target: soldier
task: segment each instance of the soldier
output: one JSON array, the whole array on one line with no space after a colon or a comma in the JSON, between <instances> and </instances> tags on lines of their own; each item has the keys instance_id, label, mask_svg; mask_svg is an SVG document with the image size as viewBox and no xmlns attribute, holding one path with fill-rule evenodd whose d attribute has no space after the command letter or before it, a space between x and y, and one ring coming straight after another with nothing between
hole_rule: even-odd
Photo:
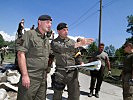
<instances>
[{"instance_id":1,"label":"soldier","mask_svg":"<svg viewBox=\"0 0 133 100\"><path fill-rule=\"evenodd\" d=\"M107 64L108 68L108 74L111 74L111 70L110 65L108 54L103 51L104 49L104 45L102 42L99 47L99 51L96 52L93 56L91 60L91 61L99 59L100 61L101 59L101 65L102 63L100 70L99 71L95 70L94 71L90 71L91 77L90 90L90 94L89 92L88 97L92 97L94 88L95 86L96 78L97 80L95 91L95 97L98 98L99 98L99 93L101 85L103 80L104 74L105 64Z\"/></svg>"},{"instance_id":2,"label":"soldier","mask_svg":"<svg viewBox=\"0 0 133 100\"><path fill-rule=\"evenodd\" d=\"M29 29L31 30L34 30L35 29L35 25L31 25L33 26Z\"/></svg>"},{"instance_id":3,"label":"soldier","mask_svg":"<svg viewBox=\"0 0 133 100\"><path fill-rule=\"evenodd\" d=\"M0 63L2 66L5 56L5 55L7 52L7 45L4 45L4 46L0 48L1 54L1 63Z\"/></svg>"},{"instance_id":4,"label":"soldier","mask_svg":"<svg viewBox=\"0 0 133 100\"><path fill-rule=\"evenodd\" d=\"M24 19L22 19L18 26L18 31L17 29L18 34L18 38L21 38L23 34L22 30L24 29Z\"/></svg>"},{"instance_id":5,"label":"soldier","mask_svg":"<svg viewBox=\"0 0 133 100\"><path fill-rule=\"evenodd\" d=\"M20 44L17 48L18 54L18 62L21 73L21 77L19 82L18 85L18 89L17 100L46 100L47 79L47 77L48 62L50 51L49 37L47 37L47 32L51 31L52 19L49 15L43 15L38 18L38 27L34 30L30 30L25 32L21 39Z\"/></svg>"},{"instance_id":6,"label":"soldier","mask_svg":"<svg viewBox=\"0 0 133 100\"><path fill-rule=\"evenodd\" d=\"M125 54L126 52L128 54L125 59L124 61L124 65L122 73L123 88L123 100L133 100L133 44L131 43L126 43L124 47Z\"/></svg>"},{"instance_id":7,"label":"soldier","mask_svg":"<svg viewBox=\"0 0 133 100\"><path fill-rule=\"evenodd\" d=\"M59 25L58 23L57 29L59 36L55 39L52 41L51 45L53 52L54 55L56 60L56 68L54 75L52 77L52 86L54 89L54 91L53 100L62 100L62 93L66 85L67 85L68 95L68 100L79 100L80 93L79 89L78 74L78 70L74 69L76 68L71 68L68 66L75 65L75 58L76 60L78 56L75 56L78 50L76 48L83 45L87 45L92 43L93 41L93 39L88 39L88 41L85 39L84 38L81 42L77 42L77 43L73 40L69 38L68 37L68 27L66 23L60 23ZM82 61L78 60L78 64L82 64Z\"/></svg>"}]
</instances>

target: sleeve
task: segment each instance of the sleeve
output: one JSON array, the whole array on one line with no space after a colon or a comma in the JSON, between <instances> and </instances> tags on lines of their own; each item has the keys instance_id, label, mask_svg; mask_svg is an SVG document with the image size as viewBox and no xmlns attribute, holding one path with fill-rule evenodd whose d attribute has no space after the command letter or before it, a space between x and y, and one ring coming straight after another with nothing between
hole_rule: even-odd
<instances>
[{"instance_id":1,"label":"sleeve","mask_svg":"<svg viewBox=\"0 0 133 100\"><path fill-rule=\"evenodd\" d=\"M30 37L32 36L30 36L28 31L26 31L22 37L19 42L19 45L17 47L17 51L26 52L24 53L28 52L30 42L29 44L30 40Z\"/></svg>"},{"instance_id":2,"label":"sleeve","mask_svg":"<svg viewBox=\"0 0 133 100\"><path fill-rule=\"evenodd\" d=\"M76 48L76 52L74 58L75 56L75 64L78 65L82 64L83 60L82 61L82 56L80 51L79 48Z\"/></svg>"}]
</instances>

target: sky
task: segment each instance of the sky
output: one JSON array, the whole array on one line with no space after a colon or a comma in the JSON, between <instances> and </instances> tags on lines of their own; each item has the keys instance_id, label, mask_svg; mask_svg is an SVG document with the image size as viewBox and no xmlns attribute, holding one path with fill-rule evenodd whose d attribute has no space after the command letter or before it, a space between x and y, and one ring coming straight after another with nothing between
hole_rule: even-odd
<instances>
[{"instance_id":1,"label":"sky","mask_svg":"<svg viewBox=\"0 0 133 100\"><path fill-rule=\"evenodd\" d=\"M98 40L99 30L99 0L0 0L0 34L3 34L6 40L10 41L15 39L14 37L16 33L18 26L18 25L22 18L26 19L25 20L25 28L30 28L34 24L36 28L37 26L37 20L40 15L47 14L51 16L53 20L52 23L52 30L56 31L57 33L56 29L57 25L61 22L64 22L68 24L69 32L69 36L75 37L79 36L87 38L93 38L97 41ZM131 37L131 34L126 32L127 27L128 23L127 20L127 16L132 15L133 15L133 0L102 0L102 27L101 38L101 42L105 43L105 46L113 45L116 49L121 47L124 43L126 39L127 38Z\"/></svg>"}]
</instances>

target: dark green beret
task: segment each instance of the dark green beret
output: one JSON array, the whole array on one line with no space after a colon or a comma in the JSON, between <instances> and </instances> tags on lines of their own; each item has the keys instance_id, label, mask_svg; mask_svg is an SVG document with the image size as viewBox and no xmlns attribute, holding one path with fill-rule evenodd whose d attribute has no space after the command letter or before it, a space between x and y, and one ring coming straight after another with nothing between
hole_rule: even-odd
<instances>
[{"instance_id":1,"label":"dark green beret","mask_svg":"<svg viewBox=\"0 0 133 100\"><path fill-rule=\"evenodd\" d=\"M48 15L42 15L37 19L43 21L48 20L52 21L52 18Z\"/></svg>"}]
</instances>

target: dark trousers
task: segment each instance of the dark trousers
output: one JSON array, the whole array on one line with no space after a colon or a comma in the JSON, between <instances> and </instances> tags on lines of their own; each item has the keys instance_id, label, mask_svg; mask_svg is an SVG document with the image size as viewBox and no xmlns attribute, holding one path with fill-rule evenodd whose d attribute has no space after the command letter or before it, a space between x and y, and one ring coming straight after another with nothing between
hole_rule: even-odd
<instances>
[{"instance_id":1,"label":"dark trousers","mask_svg":"<svg viewBox=\"0 0 133 100\"><path fill-rule=\"evenodd\" d=\"M4 58L4 53L1 53L1 64L3 64Z\"/></svg>"},{"instance_id":2,"label":"dark trousers","mask_svg":"<svg viewBox=\"0 0 133 100\"><path fill-rule=\"evenodd\" d=\"M103 80L104 74L104 68L103 65L99 71L95 70L94 71L90 71L91 75L91 80L90 87L90 91L93 91L94 89L94 87L96 91L96 92L100 91L100 88ZM96 84L96 88L95 88L95 84ZM96 82L96 81L97 81L98 82Z\"/></svg>"}]
</instances>

